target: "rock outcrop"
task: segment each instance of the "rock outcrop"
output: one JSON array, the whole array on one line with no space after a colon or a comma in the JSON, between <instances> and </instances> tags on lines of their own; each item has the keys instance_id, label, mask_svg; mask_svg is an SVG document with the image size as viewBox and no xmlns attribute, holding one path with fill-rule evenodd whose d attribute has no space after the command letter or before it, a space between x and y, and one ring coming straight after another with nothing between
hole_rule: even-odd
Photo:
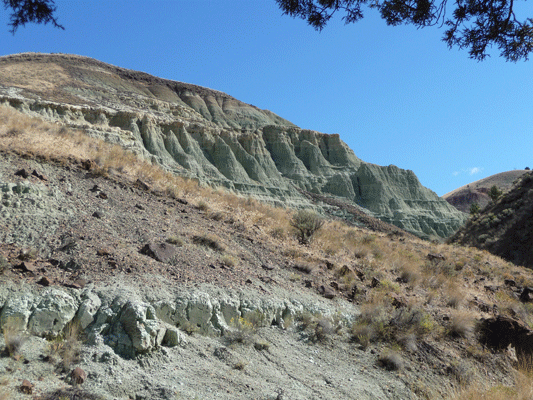
<instances>
[{"instance_id":1,"label":"rock outcrop","mask_svg":"<svg viewBox=\"0 0 533 400\"><path fill-rule=\"evenodd\" d=\"M466 217L430 190L421 185L414 173L392 166L384 167L362 162L337 134L325 134L300 128L273 113L241 102L223 93L193 85L157 78L144 73L127 70L84 57L63 55L23 54L12 56L0 57L0 103L32 115L36 115L84 130L89 134L120 145L174 173L214 186L219 186L275 204L293 207L330 207L323 203L313 204L298 189L339 199L371 215L425 238L449 236L463 224ZM33 72L30 79L26 73L29 69Z\"/></svg>"},{"instance_id":2,"label":"rock outcrop","mask_svg":"<svg viewBox=\"0 0 533 400\"><path fill-rule=\"evenodd\" d=\"M303 295L285 293L283 299L260 295L252 291L243 292L225 291L207 286L200 289L182 290L174 294L162 293L158 296L145 297L137 287L120 285L116 287L96 288L92 285L82 291L54 288L39 290L28 287L24 290L5 287L0 290L0 326L9 325L37 336L52 337L60 335L68 324L75 323L84 331L89 344L105 344L119 356L128 359L154 350L162 346L173 347L187 343L184 331L194 331L204 335L219 336L236 329L236 323L240 318L251 319L259 314L262 326L276 326L281 327L305 313L329 316L341 316L347 323L354 320L360 313L355 306L329 304L324 300Z\"/></svg>"}]
</instances>

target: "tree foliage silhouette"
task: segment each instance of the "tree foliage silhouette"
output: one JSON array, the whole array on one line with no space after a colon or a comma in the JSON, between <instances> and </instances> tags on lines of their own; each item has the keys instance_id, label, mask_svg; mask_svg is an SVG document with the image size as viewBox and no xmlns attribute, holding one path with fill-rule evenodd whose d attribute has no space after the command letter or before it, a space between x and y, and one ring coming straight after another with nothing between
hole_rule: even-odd
<instances>
[{"instance_id":1,"label":"tree foliage silhouette","mask_svg":"<svg viewBox=\"0 0 533 400\"><path fill-rule=\"evenodd\" d=\"M462 49L468 49L470 57L479 61L484 60L488 55L488 50L495 45L500 51L500 55L508 61L528 60L528 56L533 50L533 18L520 21L515 14L516 5L520 0L453 0L453 4L447 0L275 0L285 15L304 19L317 30L322 30L336 12L344 13L343 20L347 24L356 22L363 18L364 9L377 9L388 25L412 24L419 28L431 26L446 27L443 39L450 48L456 46Z\"/></svg>"},{"instance_id":2,"label":"tree foliage silhouette","mask_svg":"<svg viewBox=\"0 0 533 400\"><path fill-rule=\"evenodd\" d=\"M46 24L50 23L55 27L62 29L64 29L64 27L58 23L55 16L56 8L54 0L2 0L4 4L4 10L11 10L9 27L11 27L10 32L14 34L19 27L23 27L28 23Z\"/></svg>"}]
</instances>

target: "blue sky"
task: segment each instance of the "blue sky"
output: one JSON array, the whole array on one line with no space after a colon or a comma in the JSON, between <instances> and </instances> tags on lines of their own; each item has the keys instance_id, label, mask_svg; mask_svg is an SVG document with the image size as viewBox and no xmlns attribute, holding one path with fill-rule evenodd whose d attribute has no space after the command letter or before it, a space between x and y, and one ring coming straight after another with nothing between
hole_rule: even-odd
<instances>
[{"instance_id":1,"label":"blue sky","mask_svg":"<svg viewBox=\"0 0 533 400\"><path fill-rule=\"evenodd\" d=\"M282 15L274 0L69 0L56 0L58 21L66 27L64 31L47 26L28 25L13 36L9 33L7 12L0 14L0 55L32 51L71 53L92 57L121 67L142 71L165 78L196 84L223 91L247 103L270 110L303 128L329 133L338 133L361 160L381 165L394 164L401 168L413 170L423 184L441 195L465 184L499 172L533 166L533 62L506 63L496 52L483 63L470 60L466 51L449 50L441 38L443 31L436 28L417 29L411 26L389 27L370 9L358 24L344 25L339 15L320 34L303 22Z\"/></svg>"}]
</instances>

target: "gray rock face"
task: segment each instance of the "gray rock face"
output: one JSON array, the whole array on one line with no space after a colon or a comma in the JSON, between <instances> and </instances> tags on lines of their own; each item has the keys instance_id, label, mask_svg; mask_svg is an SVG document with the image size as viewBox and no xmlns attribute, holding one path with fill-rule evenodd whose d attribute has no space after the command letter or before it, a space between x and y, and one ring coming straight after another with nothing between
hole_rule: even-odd
<instances>
[{"instance_id":1,"label":"gray rock face","mask_svg":"<svg viewBox=\"0 0 533 400\"><path fill-rule=\"evenodd\" d=\"M86 335L90 344L106 344L119 356L130 359L140 354L148 353L163 346L172 347L186 345L186 338L180 326L194 326L201 335L219 336L234 329L235 322L239 319L257 315L261 316L262 326L278 326L283 328L285 320L294 319L305 312L312 314L320 313L325 316L338 315L348 322L352 321L360 314L354 305L329 304L324 300L295 294L282 298L260 295L253 291L245 292L222 291L209 287L192 290L183 290L173 295L162 293L160 297L142 299L139 290L128 287L119 289L87 287L82 293L54 288L42 290L25 288L14 290L3 286L0 290L0 330L8 321L19 329L37 336L50 337L59 335L69 323L78 323Z\"/></svg>"},{"instance_id":2,"label":"gray rock face","mask_svg":"<svg viewBox=\"0 0 533 400\"><path fill-rule=\"evenodd\" d=\"M0 58L0 102L32 115L37 115L84 130L89 134L120 145L174 173L211 185L220 186L270 203L292 207L316 207L298 189L337 198L360 208L370 215L384 220L422 237L447 237L463 225L467 217L429 190L421 185L414 173L393 166L383 167L361 161L336 134L331 135L302 129L268 111L245 104L221 92L179 82L165 80L144 74L115 67L90 59L76 56L27 54ZM45 91L25 78L24 69L31 67L40 82L48 82L56 91Z\"/></svg>"}]
</instances>

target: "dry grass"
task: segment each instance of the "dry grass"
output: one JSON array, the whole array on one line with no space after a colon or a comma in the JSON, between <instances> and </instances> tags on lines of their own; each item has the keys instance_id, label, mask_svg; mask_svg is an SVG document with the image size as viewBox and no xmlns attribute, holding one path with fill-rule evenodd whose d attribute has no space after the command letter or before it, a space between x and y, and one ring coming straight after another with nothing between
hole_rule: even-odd
<instances>
[{"instance_id":1,"label":"dry grass","mask_svg":"<svg viewBox=\"0 0 533 400\"><path fill-rule=\"evenodd\" d=\"M226 249L221 242L221 239L215 235L211 234L205 235L194 235L192 238L192 242L198 245L204 246L216 251L222 252Z\"/></svg>"},{"instance_id":2,"label":"dry grass","mask_svg":"<svg viewBox=\"0 0 533 400\"><path fill-rule=\"evenodd\" d=\"M386 349L378 356L378 363L384 368L390 371L395 371L401 369L403 366L403 361L401 355L397 351L390 349Z\"/></svg>"},{"instance_id":3,"label":"dry grass","mask_svg":"<svg viewBox=\"0 0 533 400\"><path fill-rule=\"evenodd\" d=\"M12 317L8 317L5 321L2 327L2 332L4 337L5 349L6 354L11 357L15 356L20 354L20 350L27 338L21 326L21 322L18 318Z\"/></svg>"},{"instance_id":4,"label":"dry grass","mask_svg":"<svg viewBox=\"0 0 533 400\"><path fill-rule=\"evenodd\" d=\"M473 331L474 327L475 320L471 312L465 311L453 311L450 317L449 334L454 337L465 337L469 335Z\"/></svg>"},{"instance_id":5,"label":"dry grass","mask_svg":"<svg viewBox=\"0 0 533 400\"><path fill-rule=\"evenodd\" d=\"M239 263L239 260L235 257L229 254L225 254L220 258L220 262L224 265L231 268L238 267Z\"/></svg>"},{"instance_id":6,"label":"dry grass","mask_svg":"<svg viewBox=\"0 0 533 400\"><path fill-rule=\"evenodd\" d=\"M451 396L448 400L531 400L533 397L533 374L531 369L514 371L514 385L512 386L498 385L490 387L486 387L479 382L474 382L463 387Z\"/></svg>"},{"instance_id":7,"label":"dry grass","mask_svg":"<svg viewBox=\"0 0 533 400\"><path fill-rule=\"evenodd\" d=\"M82 342L81 339L81 330L78 324L74 323L70 323L65 328L61 335L53 339L49 344L49 354L50 360L64 370L67 370L72 365L78 362Z\"/></svg>"}]
</instances>

